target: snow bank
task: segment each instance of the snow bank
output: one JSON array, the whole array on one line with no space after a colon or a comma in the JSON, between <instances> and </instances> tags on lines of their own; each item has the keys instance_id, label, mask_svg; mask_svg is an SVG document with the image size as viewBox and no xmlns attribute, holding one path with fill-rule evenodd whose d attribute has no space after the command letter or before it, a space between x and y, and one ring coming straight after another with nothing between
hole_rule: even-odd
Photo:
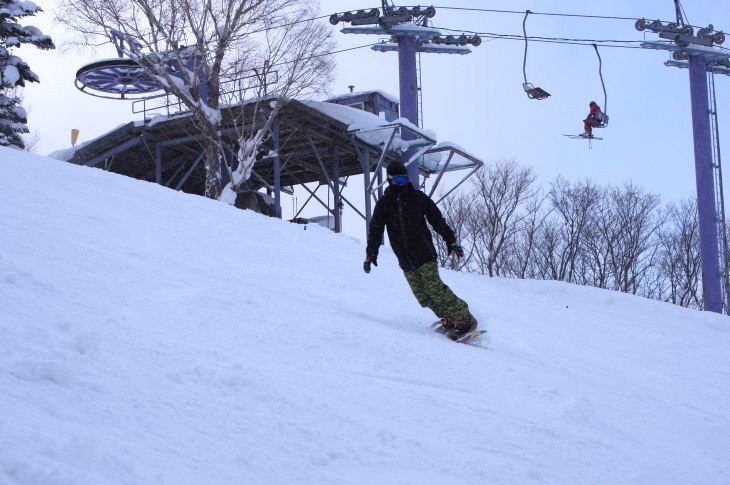
<instances>
[{"instance_id":1,"label":"snow bank","mask_svg":"<svg viewBox=\"0 0 730 485\"><path fill-rule=\"evenodd\" d=\"M520 483L725 484L730 470L730 385L730 334L727 317L697 312L624 294L554 282L510 280L444 272L444 278L469 304L490 337L487 350L457 345L426 329L434 317L415 302L388 249L370 275L362 273L363 244L314 225L294 225L220 203L86 167L71 165L9 149L0 149L0 437L0 484L360 484L389 483L449 484Z\"/></svg>"}]
</instances>

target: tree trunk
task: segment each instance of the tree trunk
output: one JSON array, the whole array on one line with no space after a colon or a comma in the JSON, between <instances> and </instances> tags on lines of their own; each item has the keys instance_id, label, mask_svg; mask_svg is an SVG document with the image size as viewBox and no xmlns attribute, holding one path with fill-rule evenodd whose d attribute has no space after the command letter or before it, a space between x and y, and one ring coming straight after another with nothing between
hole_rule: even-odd
<instances>
[{"instance_id":1,"label":"tree trunk","mask_svg":"<svg viewBox=\"0 0 730 485\"><path fill-rule=\"evenodd\" d=\"M204 193L205 197L217 200L219 198L221 191L221 184L222 178L221 165L218 147L214 142L207 140L205 148L205 166L206 172L205 191Z\"/></svg>"}]
</instances>

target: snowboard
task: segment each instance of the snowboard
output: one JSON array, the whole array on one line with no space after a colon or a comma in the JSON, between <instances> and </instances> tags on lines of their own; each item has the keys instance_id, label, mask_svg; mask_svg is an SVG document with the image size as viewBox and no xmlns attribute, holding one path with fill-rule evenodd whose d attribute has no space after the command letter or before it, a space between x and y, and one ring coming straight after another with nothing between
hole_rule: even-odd
<instances>
[{"instance_id":1,"label":"snowboard","mask_svg":"<svg viewBox=\"0 0 730 485\"><path fill-rule=\"evenodd\" d=\"M473 346L477 347L481 347L481 345L479 337L483 334L487 333L487 331L482 329L477 329L455 341L455 342L459 343ZM431 329L437 333L441 334L446 335L447 331L440 320L430 325Z\"/></svg>"}]
</instances>

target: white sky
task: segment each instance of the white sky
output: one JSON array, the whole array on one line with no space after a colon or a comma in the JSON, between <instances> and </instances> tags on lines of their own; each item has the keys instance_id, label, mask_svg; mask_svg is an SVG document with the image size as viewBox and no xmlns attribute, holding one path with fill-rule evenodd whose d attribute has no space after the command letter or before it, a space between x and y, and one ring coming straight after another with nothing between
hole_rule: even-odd
<instances>
[{"instance_id":1,"label":"white sky","mask_svg":"<svg viewBox=\"0 0 730 485\"><path fill-rule=\"evenodd\" d=\"M559 173L571 180L588 177L602 184L631 181L672 201L692 194L695 186L688 71L663 66L668 54L659 51L601 48L603 71L608 93L609 127L599 132L606 140L594 142L593 150L588 150L587 142L565 139L560 133L579 133L591 98L604 105L596 57L592 47L530 43L527 69L528 81L553 94L545 101L529 101L522 90L522 42L501 40L485 42L468 56L423 55L424 126L436 132L441 140L451 140L487 161L512 158L533 166L545 185ZM41 78L41 83L27 88L25 105L31 108L29 119L30 129L40 131L42 138L37 151L42 154L70 146L70 128L79 128L84 142L134 118L130 102L95 98L77 91L73 83L76 71L87 62L117 56L111 46L99 50L63 51L64 27L51 24L55 4L40 2L46 12L25 21L52 35L60 50L43 52L27 46L16 51ZM674 19L673 0L617 0L600 2L520 0L439 0L435 5L618 16ZM380 89L398 95L397 55L362 49L337 55L338 69L332 93L345 92L351 83L359 90ZM635 40L643 38L630 21L586 19L531 15L528 20L528 35L580 38ZM468 12L440 9L433 20L434 26L502 33L521 34L522 15ZM714 24L718 29L730 29L730 13L725 2L709 0L686 0L682 3L692 25ZM730 128L724 119L730 115L727 93L728 78L716 77L721 136L724 141ZM377 41L377 36L343 35L336 27L333 34L340 49ZM366 7L361 1L322 0L322 14ZM345 213L345 232L359 238L364 234L362 221L348 209ZM362 193L350 188L352 201L361 206ZM285 218L290 215L292 202L287 196L283 201ZM314 208L303 215L323 214L324 209ZM351 186L359 188L362 182L351 179ZM379 6L379 0L370 0L373 7ZM648 32L647 38L655 39L656 35Z\"/></svg>"}]
</instances>

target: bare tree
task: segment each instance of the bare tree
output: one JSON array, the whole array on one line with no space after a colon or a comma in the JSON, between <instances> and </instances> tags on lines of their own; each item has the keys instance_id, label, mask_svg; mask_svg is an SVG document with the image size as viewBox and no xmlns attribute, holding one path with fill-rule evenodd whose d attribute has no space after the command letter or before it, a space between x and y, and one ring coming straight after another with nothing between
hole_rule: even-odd
<instances>
[{"instance_id":1,"label":"bare tree","mask_svg":"<svg viewBox=\"0 0 730 485\"><path fill-rule=\"evenodd\" d=\"M576 282L576 274L579 267L581 250L584 243L585 235L601 191L594 183L589 180L572 183L559 176L552 184L548 197L553 209L551 216L544 224L540 233L537 253L541 260L538 264L543 277L571 282Z\"/></svg>"},{"instance_id":2,"label":"bare tree","mask_svg":"<svg viewBox=\"0 0 730 485\"><path fill-rule=\"evenodd\" d=\"M35 129L21 135L23 142L23 150L35 154L42 137L38 130ZM20 89L15 89L15 98L21 103L25 102L25 97L24 92ZM27 104L25 109L27 117L32 113L33 109L32 105Z\"/></svg>"},{"instance_id":3,"label":"bare tree","mask_svg":"<svg viewBox=\"0 0 730 485\"><path fill-rule=\"evenodd\" d=\"M603 288L608 288L612 286L612 275L610 263L611 248L618 244L618 232L616 228L616 213L608 197L606 197L607 191L601 191L601 195L596 202L591 213L591 220L586 229L583 245L582 263L583 269L582 283Z\"/></svg>"},{"instance_id":4,"label":"bare tree","mask_svg":"<svg viewBox=\"0 0 730 485\"><path fill-rule=\"evenodd\" d=\"M456 238L465 249L466 258L456 258L453 252L449 253L447 246L440 236L439 236L432 231L436 245L438 264L443 267L454 270L463 271L469 271L474 257L474 239L471 233L471 227L472 209L475 197L471 194L458 191L443 200L442 211L447 222L454 231Z\"/></svg>"},{"instance_id":5,"label":"bare tree","mask_svg":"<svg viewBox=\"0 0 730 485\"><path fill-rule=\"evenodd\" d=\"M212 198L221 198L222 169L228 171L231 181L223 198L232 204L239 185L249 177L260 148L269 136L277 115L287 100L308 91L320 90L330 81L334 63L328 53L333 47L328 27L311 19L317 14L317 3L312 0L70 0L61 4L56 18L78 34L72 44L94 46L120 39L117 44L168 92L178 98L188 111L203 139L206 173L205 196ZM226 149L221 132L222 122L221 103L226 92L223 83L239 81L238 91L260 99L251 116L234 120L238 137L238 149L235 156L223 157ZM269 75L277 71L276 81Z\"/></svg>"},{"instance_id":6,"label":"bare tree","mask_svg":"<svg viewBox=\"0 0 730 485\"><path fill-rule=\"evenodd\" d=\"M627 184L620 188L611 188L608 195L612 209L615 213L614 223L615 242L609 246L609 258L614 280L614 289L629 293L637 293L645 275L653 265L656 248L654 241L654 236L662 225L662 219L657 212L661 200L658 195L647 193L632 184Z\"/></svg>"},{"instance_id":7,"label":"bare tree","mask_svg":"<svg viewBox=\"0 0 730 485\"><path fill-rule=\"evenodd\" d=\"M589 180L570 182L561 177L554 179L547 195L533 188L534 177L530 169L523 169L511 161L497 163L479 173L469 190L447 198L444 205L445 216L471 254L472 260L457 261L447 256L447 248L441 242L437 248L440 265L452 269L501 276L560 280L611 289L667 301L693 308L702 308L701 273L697 209L693 198L663 207L659 197L630 183L619 186L600 187Z\"/></svg>"},{"instance_id":8,"label":"bare tree","mask_svg":"<svg viewBox=\"0 0 730 485\"><path fill-rule=\"evenodd\" d=\"M36 153L39 144L42 137L38 130L34 130L29 133L24 135L23 138L24 146L23 150L32 153Z\"/></svg>"},{"instance_id":9,"label":"bare tree","mask_svg":"<svg viewBox=\"0 0 730 485\"><path fill-rule=\"evenodd\" d=\"M694 308L702 308L701 274L701 263L699 241L699 224L696 203L692 197L678 203L668 206L667 223L659 235L660 246L659 255L659 271L667 285L662 299L682 306Z\"/></svg>"},{"instance_id":10,"label":"bare tree","mask_svg":"<svg viewBox=\"0 0 730 485\"><path fill-rule=\"evenodd\" d=\"M520 218L513 242L509 246L509 254L505 255L506 265L509 275L519 278L535 278L541 273L536 267L536 258L538 235L553 209L545 207L546 195L541 192L536 192L523 208L523 214Z\"/></svg>"},{"instance_id":11,"label":"bare tree","mask_svg":"<svg viewBox=\"0 0 730 485\"><path fill-rule=\"evenodd\" d=\"M480 273L499 277L508 268L504 257L510 244L512 244L525 215L522 209L527 202L534 197L536 192L532 187L536 177L531 168L518 165L515 160L506 160L485 166L476 173L472 183L477 202L474 206L471 231L475 241L475 257Z\"/></svg>"},{"instance_id":12,"label":"bare tree","mask_svg":"<svg viewBox=\"0 0 730 485\"><path fill-rule=\"evenodd\" d=\"M657 195L647 193L632 184L626 184L620 187L609 187L601 191L590 216L590 222L586 228L581 258L582 272L577 282L632 293L637 293L652 267L657 248L656 235L663 222L659 212L660 199Z\"/></svg>"}]
</instances>

